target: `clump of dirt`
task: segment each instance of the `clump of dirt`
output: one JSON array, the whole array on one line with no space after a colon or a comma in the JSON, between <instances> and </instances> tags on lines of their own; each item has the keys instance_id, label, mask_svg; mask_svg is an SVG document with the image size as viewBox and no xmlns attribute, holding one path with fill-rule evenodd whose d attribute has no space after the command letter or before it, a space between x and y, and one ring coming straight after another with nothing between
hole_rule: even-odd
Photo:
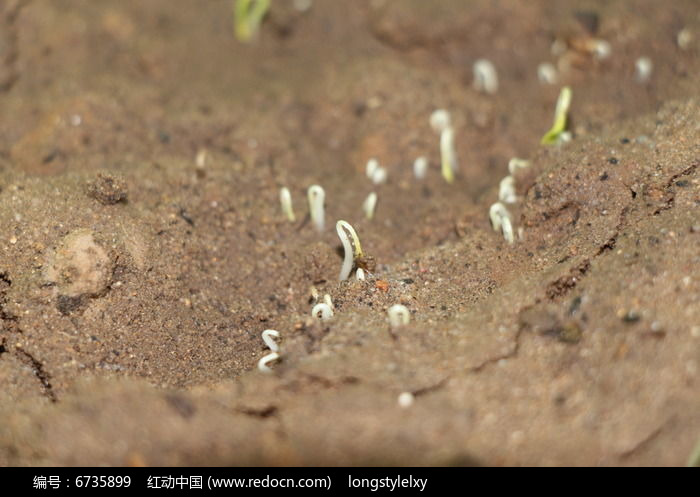
<instances>
[{"instance_id":1,"label":"clump of dirt","mask_svg":"<svg viewBox=\"0 0 700 497\"><path fill-rule=\"evenodd\" d=\"M343 2L317 0L305 13L275 1L256 44L243 45L233 38L229 2L116 1L104 2L23 0L0 6L0 102L0 417L0 465L305 465L399 464L452 465L683 465L700 435L700 280L694 270L700 261L700 93L700 24L695 3L521 2L395 0ZM517 202L508 205L518 237L512 245L490 227L488 212L512 157L528 158L533 165L515 174ZM365 281L337 281L343 250L332 226L340 218L352 223L376 266ZM452 186L441 179L439 141L427 119L437 107L450 110L461 167ZM573 88L569 144L541 147L562 84ZM309 220L305 190L314 183L325 187L327 229L319 233ZM498 70L499 90L492 96L472 88L472 64L486 57ZM266 376L255 365L268 351L259 334L269 328L280 330L281 359ZM398 302L410 309L411 323L391 331L386 310ZM388 170L388 182L376 186L364 175L365 163L374 156ZM333 301L335 318L320 323L309 311L327 293ZM279 207L279 188L290 188L297 221L289 223ZM536 68L545 61L557 68L558 85L539 82ZM640 56L654 61L650 80L638 81L634 67ZM379 196L374 219L365 219L361 203L373 190ZM413 177L412 163L420 155L431 164L425 180ZM678 44L680 30L692 34ZM409 392L414 403L398 403Z\"/></svg>"}]
</instances>

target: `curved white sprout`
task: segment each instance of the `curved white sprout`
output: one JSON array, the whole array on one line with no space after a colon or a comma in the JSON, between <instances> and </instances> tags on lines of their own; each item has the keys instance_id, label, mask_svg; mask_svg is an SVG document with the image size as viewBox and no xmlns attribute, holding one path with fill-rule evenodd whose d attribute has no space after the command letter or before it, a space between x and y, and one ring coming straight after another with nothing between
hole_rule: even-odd
<instances>
[{"instance_id":1,"label":"curved white sprout","mask_svg":"<svg viewBox=\"0 0 700 497\"><path fill-rule=\"evenodd\" d=\"M421 156L417 158L414 162L413 167L413 172L416 179L424 179L426 175L428 166L428 161L426 157Z\"/></svg>"},{"instance_id":2,"label":"curved white sprout","mask_svg":"<svg viewBox=\"0 0 700 497\"><path fill-rule=\"evenodd\" d=\"M318 230L319 231L323 231L325 226L324 203L325 203L325 191L320 185L311 185L308 190L308 197L311 220Z\"/></svg>"},{"instance_id":3,"label":"curved white sprout","mask_svg":"<svg viewBox=\"0 0 700 497\"><path fill-rule=\"evenodd\" d=\"M429 120L431 128L437 133L441 133L445 129L451 126L451 119L450 115L448 111L444 109L439 109L434 111L431 115Z\"/></svg>"},{"instance_id":4,"label":"curved white sprout","mask_svg":"<svg viewBox=\"0 0 700 497\"><path fill-rule=\"evenodd\" d=\"M454 180L454 173L458 169L456 152L454 142L454 131L452 127L447 127L442 131L440 139L441 165L441 171L444 178L448 183L452 183Z\"/></svg>"},{"instance_id":5,"label":"curved white sprout","mask_svg":"<svg viewBox=\"0 0 700 497\"><path fill-rule=\"evenodd\" d=\"M354 229L350 224L343 220L339 220L336 224L336 230L344 249L344 258L339 276L339 280L342 281L347 280L352 270L353 264L355 259L363 256L359 238ZM348 231L353 239L354 249L346 233L345 230Z\"/></svg>"},{"instance_id":6,"label":"curved white sprout","mask_svg":"<svg viewBox=\"0 0 700 497\"><path fill-rule=\"evenodd\" d=\"M505 203L514 203L517 201L517 197L515 187L515 180L513 176L509 175L501 180L499 187L499 201Z\"/></svg>"},{"instance_id":7,"label":"curved white sprout","mask_svg":"<svg viewBox=\"0 0 700 497\"><path fill-rule=\"evenodd\" d=\"M320 303L315 305L312 309L311 313L312 317L319 319L322 321L326 321L330 319L335 315L331 307L326 303Z\"/></svg>"},{"instance_id":8,"label":"curved white sprout","mask_svg":"<svg viewBox=\"0 0 700 497\"><path fill-rule=\"evenodd\" d=\"M410 320L410 312L405 306L400 304L397 304L390 307L387 311L391 328L395 328L409 324Z\"/></svg>"},{"instance_id":9,"label":"curved white sprout","mask_svg":"<svg viewBox=\"0 0 700 497\"><path fill-rule=\"evenodd\" d=\"M356 271L356 280L359 281L365 281L366 279L364 270L362 268L358 268Z\"/></svg>"},{"instance_id":10,"label":"curved white sprout","mask_svg":"<svg viewBox=\"0 0 700 497\"><path fill-rule=\"evenodd\" d=\"M645 83L650 79L653 69L653 64L650 58L646 57L641 57L636 60L635 65L635 78L637 82L641 83Z\"/></svg>"},{"instance_id":11,"label":"curved white sprout","mask_svg":"<svg viewBox=\"0 0 700 497\"><path fill-rule=\"evenodd\" d=\"M529 167L531 163L529 160L527 160L516 158L511 158L508 164L508 168L510 175L515 175L517 170L521 169L525 169Z\"/></svg>"},{"instance_id":12,"label":"curved white sprout","mask_svg":"<svg viewBox=\"0 0 700 497\"><path fill-rule=\"evenodd\" d=\"M373 218L376 205L377 201L377 195L374 191L368 195L368 196L363 203L363 210L367 219L370 220Z\"/></svg>"},{"instance_id":13,"label":"curved white sprout","mask_svg":"<svg viewBox=\"0 0 700 497\"><path fill-rule=\"evenodd\" d=\"M491 207L489 213L491 223L495 231L502 231L504 237L508 243L513 243L514 239L514 234L512 224L511 216L505 206L500 202L496 202Z\"/></svg>"},{"instance_id":14,"label":"curved white sprout","mask_svg":"<svg viewBox=\"0 0 700 497\"><path fill-rule=\"evenodd\" d=\"M540 63L537 68L537 75L538 79L541 84L547 84L552 85L557 84L558 80L558 72L554 65L550 63Z\"/></svg>"},{"instance_id":15,"label":"curved white sprout","mask_svg":"<svg viewBox=\"0 0 700 497\"><path fill-rule=\"evenodd\" d=\"M280 189L280 201L282 210L285 215L290 222L294 222L296 218L293 210L292 203L291 194L288 188L284 187Z\"/></svg>"},{"instance_id":16,"label":"curved white sprout","mask_svg":"<svg viewBox=\"0 0 700 497\"><path fill-rule=\"evenodd\" d=\"M272 337L279 338L280 334L277 330L268 329L262 332L262 339L269 349L273 352L279 352L279 346Z\"/></svg>"},{"instance_id":17,"label":"curved white sprout","mask_svg":"<svg viewBox=\"0 0 700 497\"><path fill-rule=\"evenodd\" d=\"M498 87L498 79L495 67L491 62L485 59L479 59L474 63L473 68L474 78L473 85L476 90L491 94L497 93Z\"/></svg>"},{"instance_id":18,"label":"curved white sprout","mask_svg":"<svg viewBox=\"0 0 700 497\"><path fill-rule=\"evenodd\" d=\"M324 303L332 309L332 310L336 308L334 306L333 304L331 296L329 294L325 294L324 297Z\"/></svg>"},{"instance_id":19,"label":"curved white sprout","mask_svg":"<svg viewBox=\"0 0 700 497\"><path fill-rule=\"evenodd\" d=\"M276 360L280 357L277 352L273 352L261 358L258 362L258 370L265 373L270 373L273 371L266 365L269 363Z\"/></svg>"}]
</instances>

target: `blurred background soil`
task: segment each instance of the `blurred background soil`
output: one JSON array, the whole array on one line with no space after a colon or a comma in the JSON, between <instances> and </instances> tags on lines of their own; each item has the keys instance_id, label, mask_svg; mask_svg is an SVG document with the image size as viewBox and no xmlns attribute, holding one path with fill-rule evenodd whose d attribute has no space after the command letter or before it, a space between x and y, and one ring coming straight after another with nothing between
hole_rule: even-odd
<instances>
[{"instance_id":1,"label":"blurred background soil","mask_svg":"<svg viewBox=\"0 0 700 497\"><path fill-rule=\"evenodd\" d=\"M138 0L5 0L0 3L0 465L682 465L700 438L700 14L697 1L530 1L316 0L303 12L292 1L274 0L256 42L244 45L233 37L232 1ZM490 227L488 212L512 156L530 159L533 165L516 177L519 200L511 209L523 237L510 246ZM368 281L337 282L343 252L333 226L338 218L350 221L378 265ZM461 171L451 186L440 177L438 139L427 120L437 107L451 111ZM562 84L572 86L571 143L552 147L541 146ZM319 234L308 220L306 189L314 183L325 187L327 228ZM499 92L490 96L472 88L472 64L483 57L498 70ZM268 327L281 331L282 359L267 376L256 369L267 350L259 334ZM336 318L323 324L311 319L312 289L332 295ZM385 309L398 302L409 307L409 326L390 332ZM364 176L365 162L375 156L389 171L387 184L375 186ZM279 208L279 188L290 188L298 221L289 223ZM539 83L536 66L545 61L559 68L558 84ZM610 43L611 55L602 60L584 47L596 38ZM378 193L376 216L368 222L360 206L371 190ZM413 159L426 155L431 165L424 181L413 178ZM642 56L654 62L649 80L635 78L635 61ZM401 407L396 399L405 391L414 395L411 406Z\"/></svg>"}]
</instances>

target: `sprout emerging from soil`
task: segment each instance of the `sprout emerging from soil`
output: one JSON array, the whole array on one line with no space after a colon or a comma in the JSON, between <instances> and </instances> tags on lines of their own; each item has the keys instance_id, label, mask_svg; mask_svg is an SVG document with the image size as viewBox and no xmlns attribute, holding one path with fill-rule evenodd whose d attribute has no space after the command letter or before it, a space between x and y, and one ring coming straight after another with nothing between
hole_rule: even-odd
<instances>
[{"instance_id":1,"label":"sprout emerging from soil","mask_svg":"<svg viewBox=\"0 0 700 497\"><path fill-rule=\"evenodd\" d=\"M342 281L347 280L352 270L355 261L364 258L359 238L354 229L350 224L343 220L339 220L336 225L336 230L343 246L344 252L344 258L339 276L339 280ZM345 231L346 230L349 232L354 242L351 243ZM353 243L354 245L354 252L353 249Z\"/></svg>"},{"instance_id":2,"label":"sprout emerging from soil","mask_svg":"<svg viewBox=\"0 0 700 497\"><path fill-rule=\"evenodd\" d=\"M331 296L329 294L325 294L324 297L324 303L333 310L334 309L335 309Z\"/></svg>"},{"instance_id":3,"label":"sprout emerging from soil","mask_svg":"<svg viewBox=\"0 0 700 497\"><path fill-rule=\"evenodd\" d=\"M417 158L414 162L413 166L413 170L415 178L421 180L425 178L427 171L428 165L428 161L426 157L421 156Z\"/></svg>"},{"instance_id":4,"label":"sprout emerging from soil","mask_svg":"<svg viewBox=\"0 0 700 497\"><path fill-rule=\"evenodd\" d=\"M237 39L241 42L246 43L250 41L257 35L260 25L268 10L270 5L270 0L234 0L234 32Z\"/></svg>"},{"instance_id":5,"label":"sprout emerging from soil","mask_svg":"<svg viewBox=\"0 0 700 497\"><path fill-rule=\"evenodd\" d=\"M693 35L690 29L686 28L682 28L677 34L676 41L678 46L681 50L685 50L689 49L693 41Z\"/></svg>"},{"instance_id":6,"label":"sprout emerging from soil","mask_svg":"<svg viewBox=\"0 0 700 497\"><path fill-rule=\"evenodd\" d=\"M517 202L517 197L515 189L515 180L513 176L509 175L502 179L499 186L499 201L505 203L511 204Z\"/></svg>"},{"instance_id":7,"label":"sprout emerging from soil","mask_svg":"<svg viewBox=\"0 0 700 497\"><path fill-rule=\"evenodd\" d=\"M514 241L514 234L512 224L511 216L505 206L500 202L496 202L491 207L489 213L491 223L495 231L502 231L503 234L506 241L511 245Z\"/></svg>"},{"instance_id":8,"label":"sprout emerging from soil","mask_svg":"<svg viewBox=\"0 0 700 497\"><path fill-rule=\"evenodd\" d=\"M653 71L653 64L651 60L647 57L641 57L636 60L635 65L635 78L638 83L646 83L650 78Z\"/></svg>"},{"instance_id":9,"label":"sprout emerging from soil","mask_svg":"<svg viewBox=\"0 0 700 497\"><path fill-rule=\"evenodd\" d=\"M510 175L515 175L519 169L525 169L529 167L531 163L529 160L527 160L516 158L511 158L508 164L508 168Z\"/></svg>"},{"instance_id":10,"label":"sprout emerging from soil","mask_svg":"<svg viewBox=\"0 0 700 497\"><path fill-rule=\"evenodd\" d=\"M449 183L454 183L454 173L457 169L457 159L454 141L454 131L452 127L447 127L442 131L440 140L441 162L441 171L444 179Z\"/></svg>"},{"instance_id":11,"label":"sprout emerging from soil","mask_svg":"<svg viewBox=\"0 0 700 497\"><path fill-rule=\"evenodd\" d=\"M538 79L541 84L547 84L552 85L557 84L558 80L558 72L554 65L550 63L541 63L537 69L537 75Z\"/></svg>"},{"instance_id":12,"label":"sprout emerging from soil","mask_svg":"<svg viewBox=\"0 0 700 497\"><path fill-rule=\"evenodd\" d=\"M430 117L429 121L432 128L436 133L441 133L445 129L451 126L451 120L450 115L448 111L444 109L438 109L433 112Z\"/></svg>"},{"instance_id":13,"label":"sprout emerging from soil","mask_svg":"<svg viewBox=\"0 0 700 497\"><path fill-rule=\"evenodd\" d=\"M410 320L410 312L405 306L400 304L397 304L390 307L387 312L390 324L392 329L407 325L409 324Z\"/></svg>"},{"instance_id":14,"label":"sprout emerging from soil","mask_svg":"<svg viewBox=\"0 0 700 497\"><path fill-rule=\"evenodd\" d=\"M283 186L280 191L280 201L282 210L285 215L290 222L294 222L296 220L295 215L293 211L291 195L289 189Z\"/></svg>"},{"instance_id":15,"label":"sprout emerging from soil","mask_svg":"<svg viewBox=\"0 0 700 497\"><path fill-rule=\"evenodd\" d=\"M604 60L610 57L612 50L610 43L604 40L598 39L591 39L588 43L588 47L591 52L596 60Z\"/></svg>"},{"instance_id":16,"label":"sprout emerging from soil","mask_svg":"<svg viewBox=\"0 0 700 497\"><path fill-rule=\"evenodd\" d=\"M311 313L312 317L319 319L322 321L326 321L331 319L334 315L333 308L326 303L320 303L315 305L312 309Z\"/></svg>"},{"instance_id":17,"label":"sprout emerging from soil","mask_svg":"<svg viewBox=\"0 0 700 497\"><path fill-rule=\"evenodd\" d=\"M277 330L268 329L262 332L262 339L269 349L273 352L279 352L279 345L275 342L274 338L279 338L280 334Z\"/></svg>"},{"instance_id":18,"label":"sprout emerging from soil","mask_svg":"<svg viewBox=\"0 0 700 497\"><path fill-rule=\"evenodd\" d=\"M311 219L318 231L323 231L325 227L324 205L325 203L325 191L320 185L312 185L308 190L308 199Z\"/></svg>"},{"instance_id":19,"label":"sprout emerging from soil","mask_svg":"<svg viewBox=\"0 0 700 497\"><path fill-rule=\"evenodd\" d=\"M570 140L570 134L566 130L568 115L572 97L572 90L567 86L562 88L557 103L555 111L554 123L552 127L543 137L540 144L547 145L556 144Z\"/></svg>"},{"instance_id":20,"label":"sprout emerging from soil","mask_svg":"<svg viewBox=\"0 0 700 497\"><path fill-rule=\"evenodd\" d=\"M398 400L398 405L402 408L407 408L412 406L415 400L415 399L414 395L410 392L402 392L398 397L397 402Z\"/></svg>"},{"instance_id":21,"label":"sprout emerging from soil","mask_svg":"<svg viewBox=\"0 0 700 497\"><path fill-rule=\"evenodd\" d=\"M376 206L377 200L377 193L373 192L368 195L368 196L363 203L363 210L367 219L370 220L373 218Z\"/></svg>"},{"instance_id":22,"label":"sprout emerging from soil","mask_svg":"<svg viewBox=\"0 0 700 497\"><path fill-rule=\"evenodd\" d=\"M365 281L366 279L364 270L362 268L358 268L356 271L356 280L359 281Z\"/></svg>"},{"instance_id":23,"label":"sprout emerging from soil","mask_svg":"<svg viewBox=\"0 0 700 497\"><path fill-rule=\"evenodd\" d=\"M261 358L258 363L258 371L265 373L270 373L273 371L266 365L269 363L276 360L280 357L277 352L273 352Z\"/></svg>"},{"instance_id":24,"label":"sprout emerging from soil","mask_svg":"<svg viewBox=\"0 0 700 497\"><path fill-rule=\"evenodd\" d=\"M473 85L476 90L490 94L495 94L498 89L498 79L495 67L491 62L485 59L479 59L474 63L473 68L474 78Z\"/></svg>"}]
</instances>

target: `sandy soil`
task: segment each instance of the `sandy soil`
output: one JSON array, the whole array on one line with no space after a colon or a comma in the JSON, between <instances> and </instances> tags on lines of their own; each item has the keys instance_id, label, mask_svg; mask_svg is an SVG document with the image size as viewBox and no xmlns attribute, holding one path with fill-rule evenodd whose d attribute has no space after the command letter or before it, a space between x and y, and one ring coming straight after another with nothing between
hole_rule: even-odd
<instances>
[{"instance_id":1,"label":"sandy soil","mask_svg":"<svg viewBox=\"0 0 700 497\"><path fill-rule=\"evenodd\" d=\"M233 37L230 1L10 0L0 3L0 465L367 465L683 465L700 437L700 17L693 0L605 2L363 0L350 2L315 0L310 11L298 13L289 2L275 0L256 43L244 46ZM523 237L511 246L490 227L488 213L511 157L529 158L533 165L516 177L519 200L511 209ZM351 222L378 268L367 281L337 282L343 252L333 226L337 218ZM437 107L451 110L461 168L452 186L440 177L438 138L427 119ZM563 84L572 86L571 143L548 147L539 144ZM481 57L491 60L498 70L499 92L490 96L472 88L472 64ZM327 229L319 234L309 222L306 189L313 183L325 187ZM282 359L265 375L256 364L268 352L259 334L268 327L281 331ZM333 296L335 319L322 323L311 317L311 287ZM390 331L385 310L398 302L410 308L411 324ZM388 183L375 187L363 173L370 156L388 167ZM540 84L536 70L541 61L560 65L559 85ZM281 186L290 188L298 221L287 222L277 200ZM611 57L600 61L584 47L594 38L610 42ZM653 73L646 83L635 78L635 61L644 55L653 61ZM364 220L361 203L372 190L379 194L375 219ZM431 165L425 181L413 178L412 162L425 154ZM402 408L396 400L403 391L414 394L413 405ZM684 28L692 37L680 48L676 34ZM554 39L565 51L553 56Z\"/></svg>"}]
</instances>

